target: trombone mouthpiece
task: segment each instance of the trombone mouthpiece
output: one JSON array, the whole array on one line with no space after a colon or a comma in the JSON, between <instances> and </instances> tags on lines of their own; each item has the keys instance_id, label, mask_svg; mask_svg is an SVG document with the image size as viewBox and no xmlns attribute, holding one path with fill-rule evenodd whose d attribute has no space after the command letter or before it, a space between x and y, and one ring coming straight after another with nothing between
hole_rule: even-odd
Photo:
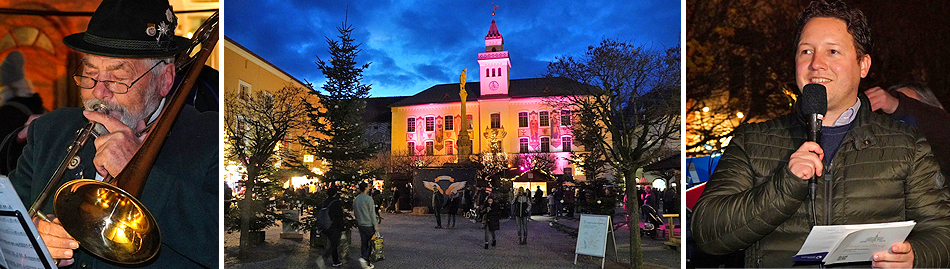
<instances>
[{"instance_id":1,"label":"trombone mouthpiece","mask_svg":"<svg viewBox=\"0 0 950 269\"><path fill-rule=\"evenodd\" d=\"M91 111L95 111L101 113L108 114L109 112L109 110L105 104L99 103L98 104L94 104L91 108L89 107L88 106L86 110Z\"/></svg>"}]
</instances>

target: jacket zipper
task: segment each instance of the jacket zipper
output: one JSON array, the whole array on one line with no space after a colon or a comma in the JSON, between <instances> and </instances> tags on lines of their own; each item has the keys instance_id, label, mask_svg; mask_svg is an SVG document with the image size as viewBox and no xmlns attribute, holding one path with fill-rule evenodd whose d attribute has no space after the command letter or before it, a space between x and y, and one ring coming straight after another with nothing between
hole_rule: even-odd
<instances>
[{"instance_id":1,"label":"jacket zipper","mask_svg":"<svg viewBox=\"0 0 950 269\"><path fill-rule=\"evenodd\" d=\"M823 177L826 183L825 203L826 205L825 214L825 225L832 225L832 219L833 185L832 181L833 177L833 164L828 164L825 168L825 172Z\"/></svg>"}]
</instances>

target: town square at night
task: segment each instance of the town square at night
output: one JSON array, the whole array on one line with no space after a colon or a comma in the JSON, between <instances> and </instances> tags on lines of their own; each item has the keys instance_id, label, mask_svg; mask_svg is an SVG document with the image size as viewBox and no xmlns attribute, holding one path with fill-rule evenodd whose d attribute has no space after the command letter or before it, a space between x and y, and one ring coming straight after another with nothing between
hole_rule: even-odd
<instances>
[{"instance_id":1,"label":"town square at night","mask_svg":"<svg viewBox=\"0 0 950 269\"><path fill-rule=\"evenodd\" d=\"M679 183L680 137L680 3L650 2L635 5L609 2L587 3L422 2L404 3L341 2L327 3L252 3L231 0L225 4L225 198L224 264L229 268L548 268L679 268L681 264ZM374 207L369 213L362 208L371 202Z\"/></svg>"}]
</instances>

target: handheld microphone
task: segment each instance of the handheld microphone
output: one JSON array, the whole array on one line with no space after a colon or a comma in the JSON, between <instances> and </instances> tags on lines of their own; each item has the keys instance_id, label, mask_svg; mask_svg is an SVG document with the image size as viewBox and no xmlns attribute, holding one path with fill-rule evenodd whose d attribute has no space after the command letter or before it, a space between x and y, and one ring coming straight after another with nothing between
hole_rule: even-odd
<instances>
[{"instance_id":1,"label":"handheld microphone","mask_svg":"<svg viewBox=\"0 0 950 269\"><path fill-rule=\"evenodd\" d=\"M815 142L820 144L820 137L822 122L823 118L827 111L827 106L826 87L819 84L808 84L803 87L801 96L798 101L800 105L801 112L805 117L808 122L809 128L807 137L807 141ZM817 213L815 207L815 185L817 174L808 180L809 195L812 202L812 209L815 219L815 223L817 226Z\"/></svg>"},{"instance_id":2,"label":"handheld microphone","mask_svg":"<svg viewBox=\"0 0 950 269\"><path fill-rule=\"evenodd\" d=\"M819 143L822 122L823 118L827 111L827 103L826 90L825 86L818 84L808 84L803 87L802 94L799 101L801 104L801 110L809 124L808 141Z\"/></svg>"}]
</instances>

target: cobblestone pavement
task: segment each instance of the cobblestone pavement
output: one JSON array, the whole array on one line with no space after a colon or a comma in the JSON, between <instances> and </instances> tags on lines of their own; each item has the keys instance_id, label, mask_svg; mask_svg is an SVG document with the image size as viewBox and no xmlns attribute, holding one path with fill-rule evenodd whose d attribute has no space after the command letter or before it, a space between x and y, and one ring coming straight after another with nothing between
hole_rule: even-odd
<instances>
[{"instance_id":1,"label":"cobblestone pavement","mask_svg":"<svg viewBox=\"0 0 950 269\"><path fill-rule=\"evenodd\" d=\"M527 245L517 245L516 220L501 219L500 231L496 231L497 246L484 249L483 232L480 225L458 216L456 228L434 229L434 216L403 214L384 214L381 229L385 244L384 251L386 259L375 263L376 268L599 268L602 260L598 257L580 256L574 265L575 237L551 227L550 217L533 216L534 221L529 222L529 239ZM274 227L266 230L266 243L252 250L247 260L237 259L239 233L225 234L225 268L323 268L324 264L321 257L322 250L309 248L309 234L305 233L302 240L279 239L280 227ZM680 250L667 247L662 240L644 238L642 244L645 268L680 268ZM619 258L608 248L605 268L629 268L630 264L627 258L629 231L625 228L621 228L616 232ZM349 257L345 260L343 268L359 268L359 234L354 228L351 234L354 238L351 245ZM567 227L577 227L577 220L562 220L558 222Z\"/></svg>"}]
</instances>

